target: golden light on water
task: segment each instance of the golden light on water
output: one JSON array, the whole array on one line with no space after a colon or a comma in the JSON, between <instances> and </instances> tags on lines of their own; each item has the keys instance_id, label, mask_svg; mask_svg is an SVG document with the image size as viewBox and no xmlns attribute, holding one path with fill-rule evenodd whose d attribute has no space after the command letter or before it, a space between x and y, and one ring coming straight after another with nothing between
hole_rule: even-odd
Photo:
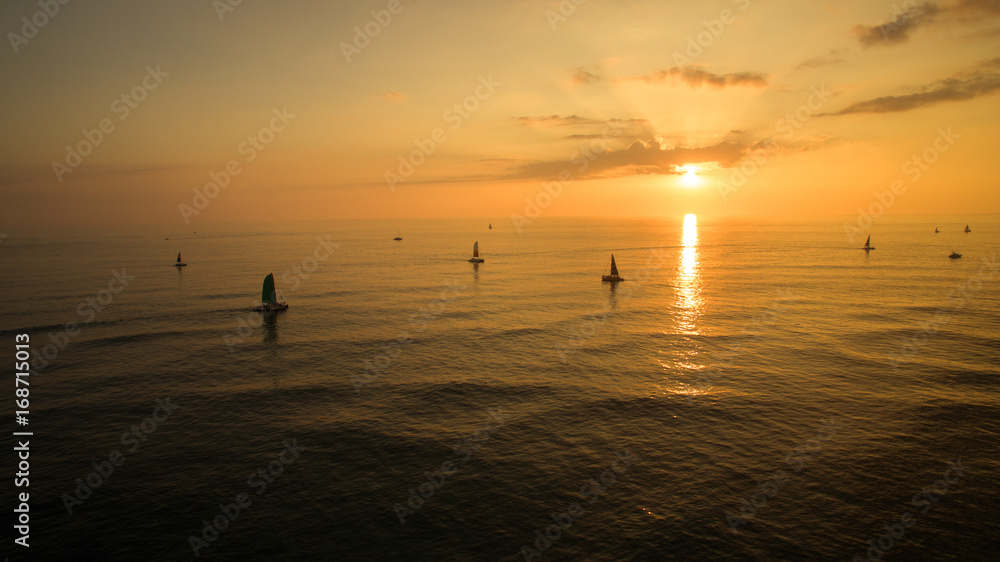
<instances>
[{"instance_id":1,"label":"golden light on water","mask_svg":"<svg viewBox=\"0 0 1000 562\"><path fill-rule=\"evenodd\" d=\"M699 239L696 214L687 214L684 218L678 267L674 284L677 296L674 306L677 331L686 336L695 336L699 334L699 322L703 305L698 248ZM695 346L687 346L681 353L680 360L661 364L665 372L664 383L657 386L656 393L693 396L709 393L708 388L694 384L697 373L704 369Z\"/></svg>"},{"instance_id":2,"label":"golden light on water","mask_svg":"<svg viewBox=\"0 0 1000 562\"><path fill-rule=\"evenodd\" d=\"M693 214L687 214L684 219L682 238L682 244L677 282L679 290L678 297L679 321L681 330L686 333L697 334L697 320L700 315L702 304L698 254L698 234L697 217Z\"/></svg>"}]
</instances>

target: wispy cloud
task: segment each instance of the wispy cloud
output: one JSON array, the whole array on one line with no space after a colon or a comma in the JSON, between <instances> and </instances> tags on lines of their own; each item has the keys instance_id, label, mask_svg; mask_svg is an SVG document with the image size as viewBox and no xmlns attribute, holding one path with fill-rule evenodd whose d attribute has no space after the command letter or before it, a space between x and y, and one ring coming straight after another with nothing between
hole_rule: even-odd
<instances>
[{"instance_id":1,"label":"wispy cloud","mask_svg":"<svg viewBox=\"0 0 1000 562\"><path fill-rule=\"evenodd\" d=\"M602 123L598 120L582 117L574 114L566 116L556 115L542 116L538 117L528 116L514 117L513 119L519 123L528 126L569 126L592 125Z\"/></svg>"},{"instance_id":2,"label":"wispy cloud","mask_svg":"<svg viewBox=\"0 0 1000 562\"><path fill-rule=\"evenodd\" d=\"M1000 90L1000 57L982 62L971 70L958 73L950 77L919 88L916 92L908 94L885 96L859 102L831 114L838 115L857 113L886 113L907 111L942 102L967 100L983 96Z\"/></svg>"},{"instance_id":3,"label":"wispy cloud","mask_svg":"<svg viewBox=\"0 0 1000 562\"><path fill-rule=\"evenodd\" d=\"M408 96L398 92L394 91L383 93L377 96L380 99L386 100L392 102L403 102L408 100Z\"/></svg>"},{"instance_id":4,"label":"wispy cloud","mask_svg":"<svg viewBox=\"0 0 1000 562\"><path fill-rule=\"evenodd\" d=\"M654 134L647 119L635 118L622 119L616 118L601 120L574 115L524 116L516 117L512 119L522 125L535 128L541 128L558 129L572 126L576 131L560 138L577 140L582 139L609 138L647 138Z\"/></svg>"},{"instance_id":5,"label":"wispy cloud","mask_svg":"<svg viewBox=\"0 0 1000 562\"><path fill-rule=\"evenodd\" d=\"M843 56L849 49L844 48L842 49L832 49L827 54L806 60L799 64L794 68L797 70L817 68L843 62L844 58Z\"/></svg>"},{"instance_id":6,"label":"wispy cloud","mask_svg":"<svg viewBox=\"0 0 1000 562\"><path fill-rule=\"evenodd\" d=\"M754 72L736 72L721 74L712 73L697 65L688 65L684 66L677 66L643 75L626 78L623 80L637 80L652 84L661 84L673 80L677 80L692 87L698 87L705 85L717 88L722 88L732 86L749 86L764 87L768 85L768 78L765 74Z\"/></svg>"},{"instance_id":7,"label":"wispy cloud","mask_svg":"<svg viewBox=\"0 0 1000 562\"><path fill-rule=\"evenodd\" d=\"M573 74L573 81L577 84L590 84L603 81L603 77L595 73L589 71L582 67L578 67Z\"/></svg>"}]
</instances>

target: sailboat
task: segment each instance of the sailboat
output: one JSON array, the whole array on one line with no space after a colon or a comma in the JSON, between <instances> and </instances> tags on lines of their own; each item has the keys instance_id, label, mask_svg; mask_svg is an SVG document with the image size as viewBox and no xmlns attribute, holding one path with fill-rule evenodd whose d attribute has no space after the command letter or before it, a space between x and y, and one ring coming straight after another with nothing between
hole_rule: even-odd
<instances>
[{"instance_id":1,"label":"sailboat","mask_svg":"<svg viewBox=\"0 0 1000 562\"><path fill-rule=\"evenodd\" d=\"M619 274L613 254L612 254L611 258L610 271L610 275L602 275L602 282L608 282L615 283L620 282L624 280Z\"/></svg>"},{"instance_id":2,"label":"sailboat","mask_svg":"<svg viewBox=\"0 0 1000 562\"><path fill-rule=\"evenodd\" d=\"M273 273L269 273L264 279L262 291L261 304L253 307L252 311L265 312L282 310L286 310L289 306L283 301L278 301L275 283L273 277Z\"/></svg>"},{"instance_id":3,"label":"sailboat","mask_svg":"<svg viewBox=\"0 0 1000 562\"><path fill-rule=\"evenodd\" d=\"M939 228L936 227L934 232L937 233L939 233Z\"/></svg>"},{"instance_id":4,"label":"sailboat","mask_svg":"<svg viewBox=\"0 0 1000 562\"><path fill-rule=\"evenodd\" d=\"M492 229L493 228L491 222L489 225L489 229Z\"/></svg>"},{"instance_id":5,"label":"sailboat","mask_svg":"<svg viewBox=\"0 0 1000 562\"><path fill-rule=\"evenodd\" d=\"M393 240L397 241L401 241L402 239L402 238L399 232L399 229L397 229L397 238L396 236Z\"/></svg>"},{"instance_id":6,"label":"sailboat","mask_svg":"<svg viewBox=\"0 0 1000 562\"><path fill-rule=\"evenodd\" d=\"M474 243L473 253L473 257L468 260L471 263L483 263L484 259L480 258L479 255L478 245L478 241Z\"/></svg>"},{"instance_id":7,"label":"sailboat","mask_svg":"<svg viewBox=\"0 0 1000 562\"><path fill-rule=\"evenodd\" d=\"M876 247L870 245L870 235L869 235L863 248L866 252L870 250L874 250L875 248Z\"/></svg>"},{"instance_id":8,"label":"sailboat","mask_svg":"<svg viewBox=\"0 0 1000 562\"><path fill-rule=\"evenodd\" d=\"M965 227L964 232L969 233L967 232L971 232L971 228L970 230L968 223Z\"/></svg>"},{"instance_id":9,"label":"sailboat","mask_svg":"<svg viewBox=\"0 0 1000 562\"><path fill-rule=\"evenodd\" d=\"M182 262L181 255L179 251L175 265L175 267L183 267L187 265L186 263Z\"/></svg>"},{"instance_id":10,"label":"sailboat","mask_svg":"<svg viewBox=\"0 0 1000 562\"><path fill-rule=\"evenodd\" d=\"M956 252L953 251L949 256L949 258L954 259L963 257L961 256L963 255Z\"/></svg>"}]
</instances>

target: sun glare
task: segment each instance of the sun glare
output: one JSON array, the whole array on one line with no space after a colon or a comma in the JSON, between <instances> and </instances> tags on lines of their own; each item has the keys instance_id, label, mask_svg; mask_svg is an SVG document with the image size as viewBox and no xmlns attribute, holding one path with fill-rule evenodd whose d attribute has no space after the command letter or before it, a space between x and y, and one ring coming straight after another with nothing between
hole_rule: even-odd
<instances>
[{"instance_id":1,"label":"sun glare","mask_svg":"<svg viewBox=\"0 0 1000 562\"><path fill-rule=\"evenodd\" d=\"M677 167L677 170L683 174L680 177L680 184L685 187L692 188L701 185L702 181L701 177L697 174L702 170L698 166L690 164L685 164L685 165Z\"/></svg>"}]
</instances>

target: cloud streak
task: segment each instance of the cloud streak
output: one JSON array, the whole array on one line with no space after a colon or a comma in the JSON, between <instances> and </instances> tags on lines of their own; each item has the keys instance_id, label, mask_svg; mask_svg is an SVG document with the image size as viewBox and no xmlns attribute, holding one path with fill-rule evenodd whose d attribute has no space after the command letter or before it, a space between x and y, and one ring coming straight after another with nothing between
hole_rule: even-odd
<instances>
[{"instance_id":1,"label":"cloud streak","mask_svg":"<svg viewBox=\"0 0 1000 562\"><path fill-rule=\"evenodd\" d=\"M903 3L904 11L897 6L892 21L872 26L861 24L854 26L852 30L862 47L884 46L906 42L916 29L934 24L949 16L960 18L972 18L977 21L983 18L1000 16L1000 0L958 0L951 3L941 4L934 2L917 3L913 0L908 0Z\"/></svg>"},{"instance_id":2,"label":"cloud streak","mask_svg":"<svg viewBox=\"0 0 1000 562\"><path fill-rule=\"evenodd\" d=\"M1000 89L1000 57L982 62L974 71L960 73L921 88L915 93L900 95L884 96L855 103L837 112L828 115L840 115L856 113L887 113L908 111L942 102L968 100L990 94Z\"/></svg>"},{"instance_id":3,"label":"cloud streak","mask_svg":"<svg viewBox=\"0 0 1000 562\"><path fill-rule=\"evenodd\" d=\"M930 22L941 12L941 8L935 3L919 4L897 14L891 22L873 26L869 26L861 24L854 26L852 30L860 43L865 49L874 46L901 43L909 39L912 31L921 26Z\"/></svg>"},{"instance_id":4,"label":"cloud streak","mask_svg":"<svg viewBox=\"0 0 1000 562\"><path fill-rule=\"evenodd\" d=\"M716 88L723 88L733 86L744 86L765 87L769 84L767 74L746 71L721 74L712 73L697 65L686 65L684 66L675 66L665 70L656 71L646 75L625 78L624 80L641 81L651 84L661 84L672 80L676 80L693 87L700 87L704 85Z\"/></svg>"},{"instance_id":5,"label":"cloud streak","mask_svg":"<svg viewBox=\"0 0 1000 562\"><path fill-rule=\"evenodd\" d=\"M730 167L744 156L745 146L734 142L724 142L702 147L664 147L657 138L637 140L625 149L607 150L599 154L579 155L569 160L561 160L527 163L513 170L505 179L555 179L565 170L572 172L576 178L615 177L635 175L682 174L678 167L688 164L713 162L725 167Z\"/></svg>"}]
</instances>

